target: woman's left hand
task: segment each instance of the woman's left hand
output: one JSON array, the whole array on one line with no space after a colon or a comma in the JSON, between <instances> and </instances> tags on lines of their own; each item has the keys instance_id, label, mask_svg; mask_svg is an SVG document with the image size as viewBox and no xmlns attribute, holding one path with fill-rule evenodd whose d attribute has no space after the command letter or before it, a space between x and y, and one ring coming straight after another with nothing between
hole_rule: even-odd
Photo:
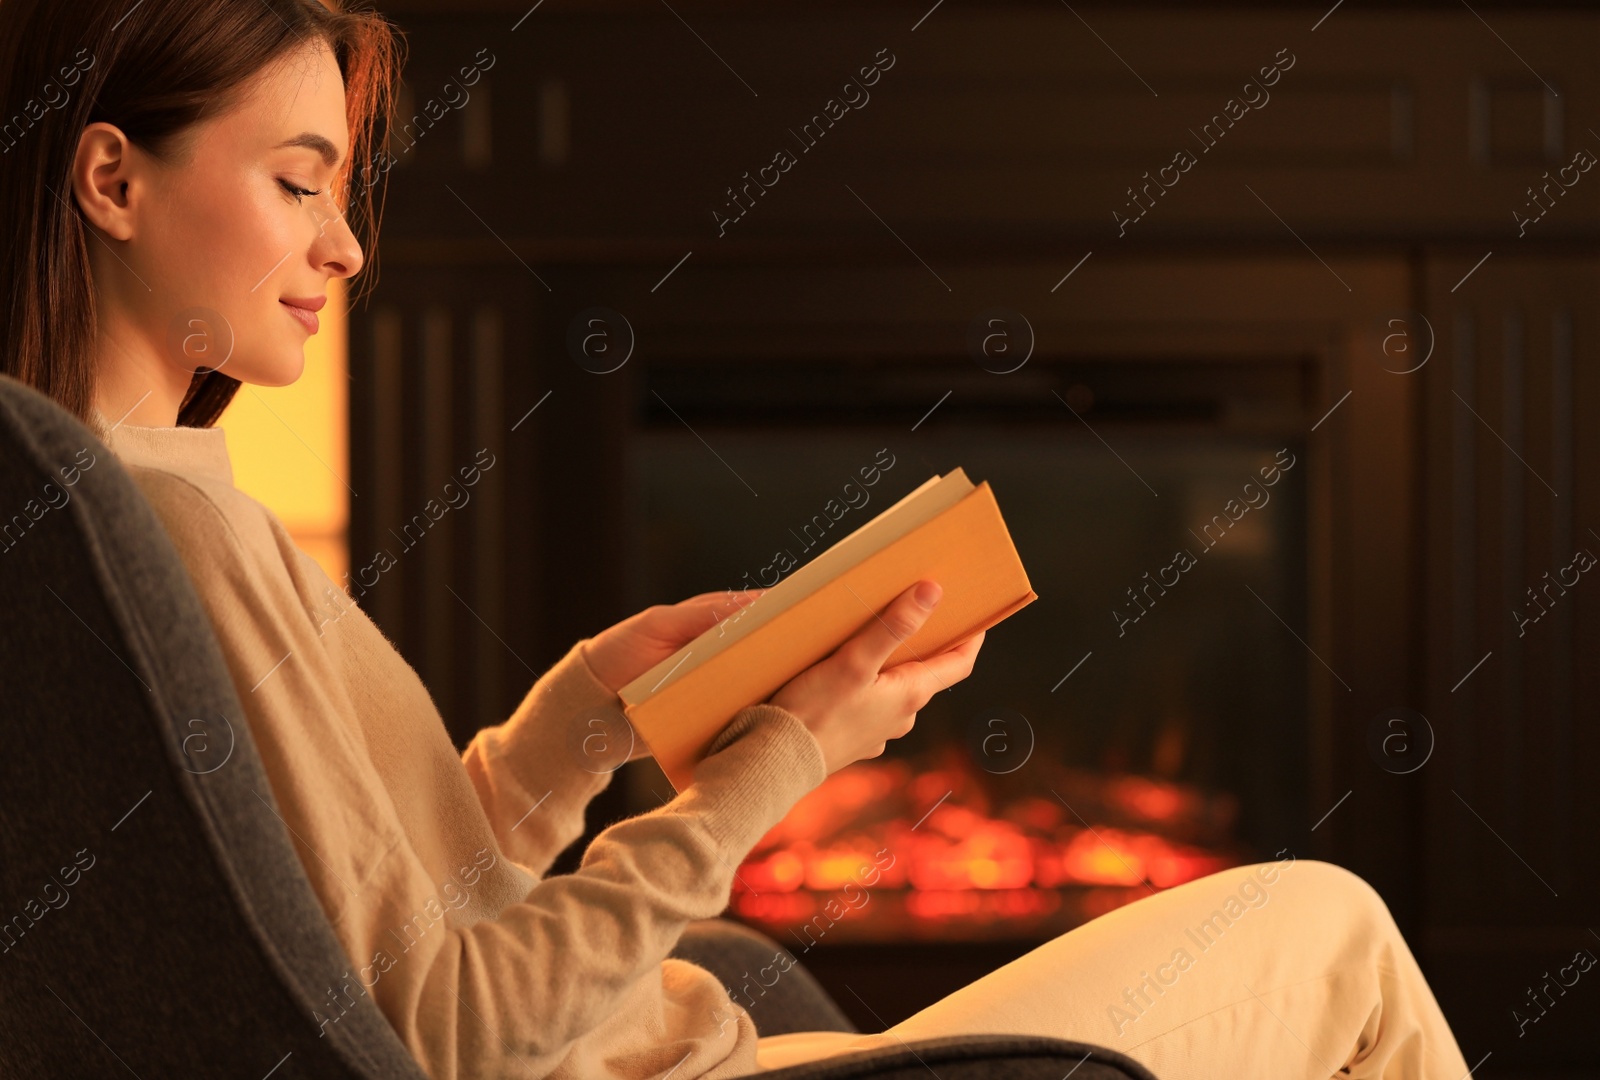
<instances>
[{"instance_id":1,"label":"woman's left hand","mask_svg":"<svg viewBox=\"0 0 1600 1080\"><path fill-rule=\"evenodd\" d=\"M595 635L584 647L584 657L597 677L615 693L721 621L731 617L766 591L758 589L734 593L724 591L703 593L673 605L655 605Z\"/></svg>"}]
</instances>

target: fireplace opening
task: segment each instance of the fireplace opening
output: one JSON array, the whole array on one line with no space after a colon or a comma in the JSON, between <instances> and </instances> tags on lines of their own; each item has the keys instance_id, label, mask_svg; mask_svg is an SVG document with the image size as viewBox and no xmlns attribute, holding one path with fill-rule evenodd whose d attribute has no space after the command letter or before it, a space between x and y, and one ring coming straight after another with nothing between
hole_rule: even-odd
<instances>
[{"instance_id":1,"label":"fireplace opening","mask_svg":"<svg viewBox=\"0 0 1600 1080\"><path fill-rule=\"evenodd\" d=\"M1306 662L1307 465L1300 408L1306 378L1296 364L1157 362L1059 365L1005 386L1028 405L997 397L992 375L963 395L964 372L923 368L852 369L847 382L871 408L808 407L808 388L830 380L833 401L841 379L696 365L648 369L629 465L635 524L632 591L641 605L710 591L772 584L774 556L785 551L801 566L932 475L957 467L992 486L1039 600L990 632L973 675L928 703L911 734L826 780L760 841L738 869L730 914L802 949L848 943L1042 941L1139 897L1229 867L1272 857L1302 821L1311 772ZM652 763L624 770L632 811L659 805L671 790ZM958 388L929 420L911 428L945 390Z\"/></svg>"},{"instance_id":2,"label":"fireplace opening","mask_svg":"<svg viewBox=\"0 0 1600 1080\"><path fill-rule=\"evenodd\" d=\"M1247 854L1232 834L1239 807L1235 796L1131 773L1108 775L1052 764L1052 797L1008 793L985 783L965 751L947 741L928 754L859 763L835 774L799 803L740 866L731 903L734 914L768 932L796 938L804 950L826 943L939 939L1048 938L1158 888L1168 887L1242 862Z\"/></svg>"}]
</instances>

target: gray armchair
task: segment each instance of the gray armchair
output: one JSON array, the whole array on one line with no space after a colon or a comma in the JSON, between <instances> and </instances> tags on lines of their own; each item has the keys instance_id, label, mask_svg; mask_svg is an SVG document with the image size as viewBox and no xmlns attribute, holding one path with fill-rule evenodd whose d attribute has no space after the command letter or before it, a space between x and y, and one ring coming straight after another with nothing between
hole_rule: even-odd
<instances>
[{"instance_id":1,"label":"gray armchair","mask_svg":"<svg viewBox=\"0 0 1600 1080\"><path fill-rule=\"evenodd\" d=\"M297 860L202 606L158 519L109 450L63 408L13 379L0 375L0 706L6 740L0 771L0 1075L20 1077L173 1076L307 1077L423 1080L424 1075L370 997L337 998L350 966ZM779 1080L920 1075L930 1065L944 1078L1077 1076L1079 1080L1155 1080L1142 1066L1107 1050L1054 1039L964 1036L858 1053L763 1074ZM754 955L770 960L777 943L744 927L713 920L689 927L677 952L732 981ZM785 1000L769 996L751 1015L760 1031L851 1028L836 1006L809 976L784 980Z\"/></svg>"}]
</instances>

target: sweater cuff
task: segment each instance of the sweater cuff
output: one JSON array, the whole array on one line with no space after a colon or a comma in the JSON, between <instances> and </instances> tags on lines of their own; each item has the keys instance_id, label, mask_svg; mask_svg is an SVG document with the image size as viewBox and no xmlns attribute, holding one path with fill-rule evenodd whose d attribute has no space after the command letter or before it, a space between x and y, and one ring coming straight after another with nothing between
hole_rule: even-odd
<instances>
[{"instance_id":1,"label":"sweater cuff","mask_svg":"<svg viewBox=\"0 0 1600 1080\"><path fill-rule=\"evenodd\" d=\"M696 766L691 791L705 829L714 841L743 858L767 832L781 821L797 801L827 778L827 769L820 745L799 717L780 707L767 702L742 709L714 740L707 756Z\"/></svg>"},{"instance_id":2,"label":"sweater cuff","mask_svg":"<svg viewBox=\"0 0 1600 1080\"><path fill-rule=\"evenodd\" d=\"M598 678L583 656L583 647L591 639L583 638L537 680L509 719L489 732L492 751L530 779L558 789L596 791L605 787L615 769L627 760L631 732L616 694ZM560 783L559 776L574 776L579 782Z\"/></svg>"}]
</instances>

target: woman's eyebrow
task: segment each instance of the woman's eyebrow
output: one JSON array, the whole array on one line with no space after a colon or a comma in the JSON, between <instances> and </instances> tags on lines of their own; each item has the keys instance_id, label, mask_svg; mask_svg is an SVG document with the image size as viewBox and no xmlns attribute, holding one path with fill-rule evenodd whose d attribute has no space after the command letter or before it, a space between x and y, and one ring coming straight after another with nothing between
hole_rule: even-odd
<instances>
[{"instance_id":1,"label":"woman's eyebrow","mask_svg":"<svg viewBox=\"0 0 1600 1080\"><path fill-rule=\"evenodd\" d=\"M328 167L334 167L340 159L340 152L329 139L313 132L304 132L277 145L274 149L290 147L305 147L318 152Z\"/></svg>"}]
</instances>

